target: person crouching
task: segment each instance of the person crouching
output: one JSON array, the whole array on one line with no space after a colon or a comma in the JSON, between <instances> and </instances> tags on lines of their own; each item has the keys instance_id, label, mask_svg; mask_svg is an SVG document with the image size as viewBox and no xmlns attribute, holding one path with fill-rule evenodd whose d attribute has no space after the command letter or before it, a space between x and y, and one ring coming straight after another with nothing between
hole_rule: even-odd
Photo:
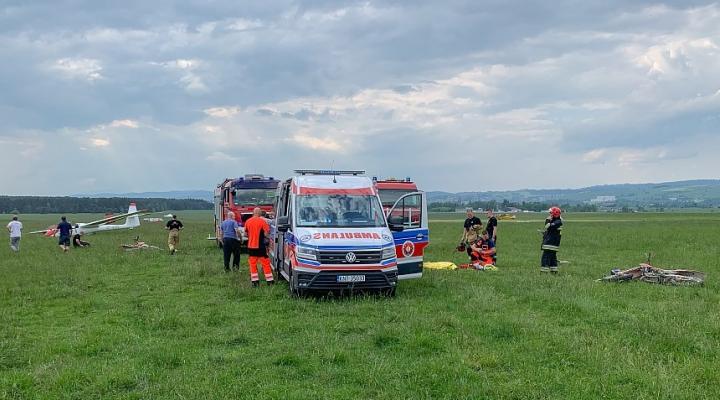
<instances>
[{"instance_id":1,"label":"person crouching","mask_svg":"<svg viewBox=\"0 0 720 400\"><path fill-rule=\"evenodd\" d=\"M471 264L474 269L482 270L487 266L495 266L495 256L496 252L495 245L492 239L490 239L488 232L483 230L479 238L475 242L470 244L471 256Z\"/></svg>"}]
</instances>

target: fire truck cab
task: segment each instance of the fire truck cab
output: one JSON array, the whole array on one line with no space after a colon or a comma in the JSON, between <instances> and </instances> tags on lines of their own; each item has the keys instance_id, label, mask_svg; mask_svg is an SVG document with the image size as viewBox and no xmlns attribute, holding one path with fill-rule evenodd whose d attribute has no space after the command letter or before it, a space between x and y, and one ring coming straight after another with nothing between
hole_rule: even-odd
<instances>
[{"instance_id":1,"label":"fire truck cab","mask_svg":"<svg viewBox=\"0 0 720 400\"><path fill-rule=\"evenodd\" d=\"M260 174L247 174L242 177L234 178L229 178L217 185L214 194L214 216L216 236L208 239L215 239L220 247L222 247L222 234L220 230L220 225L230 211L234 212L237 222L243 223L252 216L254 208L258 207L272 216L273 211L273 204L279 181L271 177L266 177ZM242 242L247 238L243 237Z\"/></svg>"},{"instance_id":2,"label":"fire truck cab","mask_svg":"<svg viewBox=\"0 0 720 400\"><path fill-rule=\"evenodd\" d=\"M271 240L268 249L273 266L279 276L288 281L291 293L300 294L310 290L322 291L352 289L364 290L375 289L394 293L399 279L422 276L422 252L429 242L425 194L421 192L411 193L398 199L388 215L383 210L375 183L360 171L295 170L298 175L280 183L275 200L275 217L272 223ZM401 217L395 216L396 211L401 215L419 215L418 223L407 223ZM400 258L416 261L420 262L410 268L399 268Z\"/></svg>"},{"instance_id":3,"label":"fire truck cab","mask_svg":"<svg viewBox=\"0 0 720 400\"><path fill-rule=\"evenodd\" d=\"M418 186L412 181L410 177L406 177L405 179L387 178L379 181L377 177L373 177L373 180L377 188L383 207L387 212L395 203L402 196L409 193L418 192Z\"/></svg>"}]
</instances>

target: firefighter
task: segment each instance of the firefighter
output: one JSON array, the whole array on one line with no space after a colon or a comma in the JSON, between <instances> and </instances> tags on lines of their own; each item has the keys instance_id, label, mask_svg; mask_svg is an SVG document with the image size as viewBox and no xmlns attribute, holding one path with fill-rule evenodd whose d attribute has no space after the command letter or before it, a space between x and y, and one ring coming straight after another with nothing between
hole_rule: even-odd
<instances>
[{"instance_id":1,"label":"firefighter","mask_svg":"<svg viewBox=\"0 0 720 400\"><path fill-rule=\"evenodd\" d=\"M168 238L168 246L171 255L174 255L176 251L179 244L180 236L180 230L183 229L183 225L181 221L177 220L177 216L173 215L171 220L168 221L165 229L169 231Z\"/></svg>"},{"instance_id":2,"label":"firefighter","mask_svg":"<svg viewBox=\"0 0 720 400\"><path fill-rule=\"evenodd\" d=\"M488 231L483 230L479 238L475 242L470 245L471 255L471 264L473 268L481 270L485 268L486 266L495 265L495 257L496 251L494 242L490 239Z\"/></svg>"},{"instance_id":3,"label":"firefighter","mask_svg":"<svg viewBox=\"0 0 720 400\"><path fill-rule=\"evenodd\" d=\"M472 255L471 244L478 240L479 237L482 230L482 223L480 219L474 215L474 212L472 208L466 208L466 214L467 218L464 222L464 227L463 234L459 248L465 247L468 255L472 260Z\"/></svg>"},{"instance_id":4,"label":"firefighter","mask_svg":"<svg viewBox=\"0 0 720 400\"><path fill-rule=\"evenodd\" d=\"M265 279L268 285L274 284L273 276L266 248L266 238L269 238L270 228L268 223L262 216L262 210L256 207L253 212L253 216L245 222L245 230L248 237L248 258L252 285L255 287L259 286L259 276L257 266L258 260L261 263Z\"/></svg>"},{"instance_id":5,"label":"firefighter","mask_svg":"<svg viewBox=\"0 0 720 400\"><path fill-rule=\"evenodd\" d=\"M543 235L541 265L541 272L549 272L554 274L558 274L558 265L557 254L560 246L563 222L561 216L561 209L558 207L551 207L549 210L549 216L545 221L545 225Z\"/></svg>"}]
</instances>

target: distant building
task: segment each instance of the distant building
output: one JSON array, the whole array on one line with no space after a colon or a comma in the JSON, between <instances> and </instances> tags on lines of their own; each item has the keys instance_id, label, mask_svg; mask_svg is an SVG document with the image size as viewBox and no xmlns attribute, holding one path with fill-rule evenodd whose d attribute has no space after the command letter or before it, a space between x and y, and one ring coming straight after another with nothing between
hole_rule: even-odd
<instances>
[{"instance_id":1,"label":"distant building","mask_svg":"<svg viewBox=\"0 0 720 400\"><path fill-rule=\"evenodd\" d=\"M608 204L615 203L616 201L616 196L598 196L588 201L590 202L588 203L595 204Z\"/></svg>"}]
</instances>

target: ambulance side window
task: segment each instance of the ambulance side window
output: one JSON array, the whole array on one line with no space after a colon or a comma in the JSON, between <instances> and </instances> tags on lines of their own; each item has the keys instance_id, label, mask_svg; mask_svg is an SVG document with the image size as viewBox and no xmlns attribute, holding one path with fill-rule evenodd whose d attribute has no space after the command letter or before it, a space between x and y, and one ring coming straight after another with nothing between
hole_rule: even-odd
<instances>
[{"instance_id":1,"label":"ambulance side window","mask_svg":"<svg viewBox=\"0 0 720 400\"><path fill-rule=\"evenodd\" d=\"M289 203L290 194L289 187L290 189L289 181L283 184L282 192L278 201L277 212L278 216L289 216L289 211L290 201Z\"/></svg>"}]
</instances>

